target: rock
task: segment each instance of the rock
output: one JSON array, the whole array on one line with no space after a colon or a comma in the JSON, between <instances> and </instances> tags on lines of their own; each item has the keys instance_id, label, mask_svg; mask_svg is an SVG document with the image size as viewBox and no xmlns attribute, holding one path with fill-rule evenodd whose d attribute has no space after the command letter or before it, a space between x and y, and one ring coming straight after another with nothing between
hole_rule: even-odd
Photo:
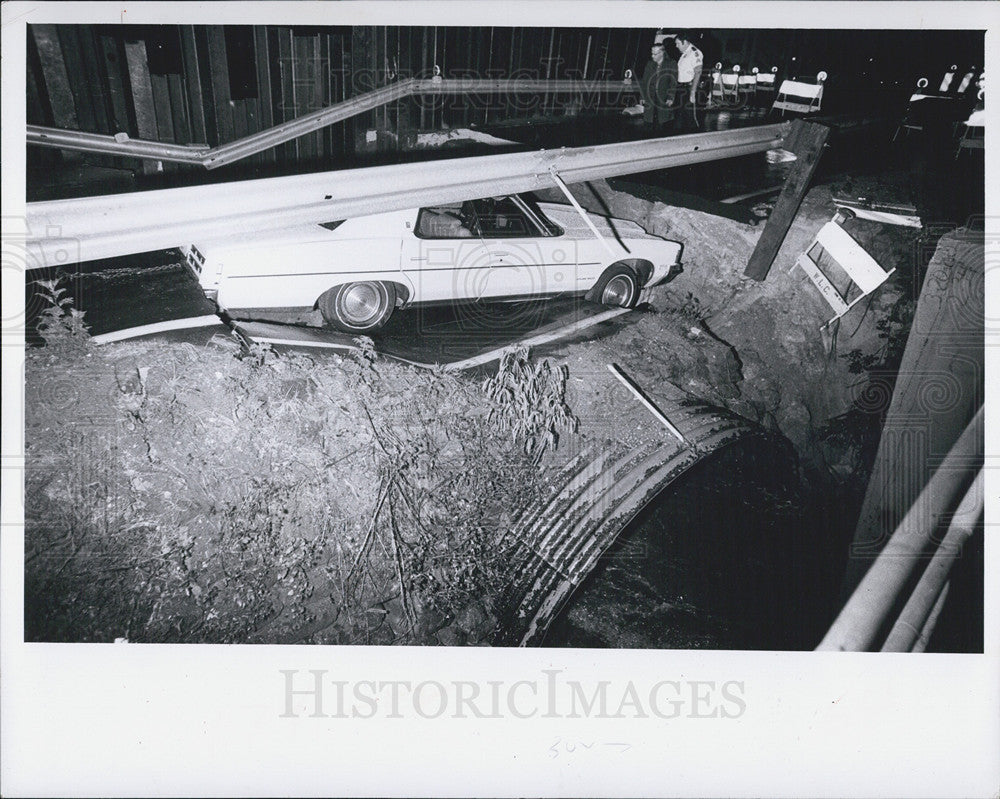
<instances>
[{"instance_id":1,"label":"rock","mask_svg":"<svg viewBox=\"0 0 1000 799\"><path fill-rule=\"evenodd\" d=\"M743 379L739 363L730 348L720 344L708 353L707 361L709 381L720 395L728 399L737 398L741 395L738 385Z\"/></svg>"},{"instance_id":2,"label":"rock","mask_svg":"<svg viewBox=\"0 0 1000 799\"><path fill-rule=\"evenodd\" d=\"M494 621L480 602L475 602L461 611L456 618L455 625L466 635L468 643L475 643L486 639L492 631Z\"/></svg>"},{"instance_id":3,"label":"rock","mask_svg":"<svg viewBox=\"0 0 1000 799\"><path fill-rule=\"evenodd\" d=\"M779 409L776 415L779 427L784 435L792 441L798 451L802 452L812 446L812 430L811 415L807 407L803 403L793 400Z\"/></svg>"},{"instance_id":4,"label":"rock","mask_svg":"<svg viewBox=\"0 0 1000 799\"><path fill-rule=\"evenodd\" d=\"M468 637L467 633L459 628L456 624L452 624L438 631L436 635L437 641L444 646L463 646L467 644Z\"/></svg>"},{"instance_id":5,"label":"rock","mask_svg":"<svg viewBox=\"0 0 1000 799\"><path fill-rule=\"evenodd\" d=\"M418 601L414 600L414 610L417 622L415 633L415 637L419 640L433 639L436 633L450 623L448 617L428 606L422 606Z\"/></svg>"},{"instance_id":6,"label":"rock","mask_svg":"<svg viewBox=\"0 0 1000 799\"><path fill-rule=\"evenodd\" d=\"M744 396L756 406L769 413L776 412L781 402L781 394L774 382L764 375L759 375L750 380L744 380L743 389Z\"/></svg>"},{"instance_id":7,"label":"rock","mask_svg":"<svg viewBox=\"0 0 1000 799\"><path fill-rule=\"evenodd\" d=\"M806 331L801 327L791 324L787 330L784 338L785 342L801 344L806 342L807 338Z\"/></svg>"}]
</instances>

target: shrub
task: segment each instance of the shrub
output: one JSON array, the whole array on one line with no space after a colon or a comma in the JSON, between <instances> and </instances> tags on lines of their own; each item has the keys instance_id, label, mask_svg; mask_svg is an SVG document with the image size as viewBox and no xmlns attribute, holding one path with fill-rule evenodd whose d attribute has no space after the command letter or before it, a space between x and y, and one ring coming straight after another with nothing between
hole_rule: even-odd
<instances>
[{"instance_id":1,"label":"shrub","mask_svg":"<svg viewBox=\"0 0 1000 799\"><path fill-rule=\"evenodd\" d=\"M85 313L72 307L72 298L66 295L68 290L63 284L63 277L57 277L51 280L40 280L35 283L42 288L38 295L47 305L38 316L37 329L47 348L67 353L77 353L88 349L91 344L87 326L83 320Z\"/></svg>"}]
</instances>

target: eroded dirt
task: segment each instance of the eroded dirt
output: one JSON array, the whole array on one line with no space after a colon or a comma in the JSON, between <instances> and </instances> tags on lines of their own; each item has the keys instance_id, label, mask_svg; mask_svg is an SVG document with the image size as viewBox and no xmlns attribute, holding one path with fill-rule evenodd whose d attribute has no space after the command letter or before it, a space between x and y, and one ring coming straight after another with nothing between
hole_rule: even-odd
<instances>
[{"instance_id":1,"label":"eroded dirt","mask_svg":"<svg viewBox=\"0 0 1000 799\"><path fill-rule=\"evenodd\" d=\"M835 211L829 185L810 190L766 280L758 283L742 274L762 229L692 210L670 207L611 190L602 181L592 184L601 202L590 191L576 191L581 203L597 211L602 203L618 216L637 221L653 233L684 242L684 270L673 282L648 291L649 311L635 324L597 343L572 344L559 354L570 368L573 407L596 427L609 428L622 412L621 402L608 402L614 379L602 373L606 363L617 362L642 386L654 394L660 381L668 381L682 389L783 433L810 464L848 471L854 466L824 444L818 435L826 422L850 411L865 382L853 364L881 357L891 336L905 330L905 321L890 331L892 315L912 299L913 256L918 246L919 230L857 220L847 223L848 231L887 269L898 269L886 283L842 318L837 332L830 336L820 329L833 313L801 270L788 270Z\"/></svg>"}]
</instances>

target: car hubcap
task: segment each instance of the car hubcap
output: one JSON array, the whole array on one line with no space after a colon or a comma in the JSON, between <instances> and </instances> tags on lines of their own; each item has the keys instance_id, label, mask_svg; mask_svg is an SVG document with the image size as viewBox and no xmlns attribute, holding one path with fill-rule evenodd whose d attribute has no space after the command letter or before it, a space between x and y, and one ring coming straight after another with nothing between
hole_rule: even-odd
<instances>
[{"instance_id":1,"label":"car hubcap","mask_svg":"<svg viewBox=\"0 0 1000 799\"><path fill-rule=\"evenodd\" d=\"M378 315L381 307L381 298L377 287L371 283L361 283L350 288L343 296L341 305L343 316L353 324L363 324L369 322Z\"/></svg>"},{"instance_id":2,"label":"car hubcap","mask_svg":"<svg viewBox=\"0 0 1000 799\"><path fill-rule=\"evenodd\" d=\"M617 275L609 281L604 290L602 300L603 304L610 305L625 306L631 301L633 290L633 283L626 275Z\"/></svg>"}]
</instances>

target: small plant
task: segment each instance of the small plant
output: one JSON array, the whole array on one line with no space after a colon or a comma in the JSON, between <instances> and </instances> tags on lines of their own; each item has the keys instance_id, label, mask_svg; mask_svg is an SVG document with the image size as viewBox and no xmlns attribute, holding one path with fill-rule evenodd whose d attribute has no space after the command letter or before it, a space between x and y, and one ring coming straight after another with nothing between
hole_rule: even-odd
<instances>
[{"instance_id":1,"label":"small plant","mask_svg":"<svg viewBox=\"0 0 1000 799\"><path fill-rule=\"evenodd\" d=\"M364 384L370 386L378 379L378 370L376 365L378 358L378 354L372 339L365 336L360 336L353 339L358 349L352 350L351 354L358 368L358 375Z\"/></svg>"},{"instance_id":2,"label":"small plant","mask_svg":"<svg viewBox=\"0 0 1000 799\"><path fill-rule=\"evenodd\" d=\"M71 296L64 296L68 290L62 285L63 277L57 277L51 280L40 280L35 283L42 288L40 296L48 305L41 313L37 328L47 347L59 348L65 351L83 350L90 345L89 328L83 320L85 313L72 307L73 302Z\"/></svg>"},{"instance_id":3,"label":"small plant","mask_svg":"<svg viewBox=\"0 0 1000 799\"><path fill-rule=\"evenodd\" d=\"M506 351L501 358L497 374L483 381L483 389L493 405L488 416L488 420L521 444L525 452L539 458L549 446L556 448L560 433L575 431L578 422L564 399L568 373L565 366L554 371L547 359L532 364L527 347L519 347Z\"/></svg>"},{"instance_id":4,"label":"small plant","mask_svg":"<svg viewBox=\"0 0 1000 799\"><path fill-rule=\"evenodd\" d=\"M278 359L277 354L272 345L253 341L250 346L248 351L241 351L236 354L237 359L242 361L251 367L260 368L275 364Z\"/></svg>"},{"instance_id":5,"label":"small plant","mask_svg":"<svg viewBox=\"0 0 1000 799\"><path fill-rule=\"evenodd\" d=\"M700 299L691 292L687 292L682 303L678 306L672 306L665 311L682 319L694 322L700 322L704 320L706 316L706 312L702 306Z\"/></svg>"},{"instance_id":6,"label":"small plant","mask_svg":"<svg viewBox=\"0 0 1000 799\"><path fill-rule=\"evenodd\" d=\"M878 368L882 360L882 351L872 354L866 354L859 349L855 349L846 353L841 356L848 362L848 370L850 374L862 374L872 370Z\"/></svg>"}]
</instances>

